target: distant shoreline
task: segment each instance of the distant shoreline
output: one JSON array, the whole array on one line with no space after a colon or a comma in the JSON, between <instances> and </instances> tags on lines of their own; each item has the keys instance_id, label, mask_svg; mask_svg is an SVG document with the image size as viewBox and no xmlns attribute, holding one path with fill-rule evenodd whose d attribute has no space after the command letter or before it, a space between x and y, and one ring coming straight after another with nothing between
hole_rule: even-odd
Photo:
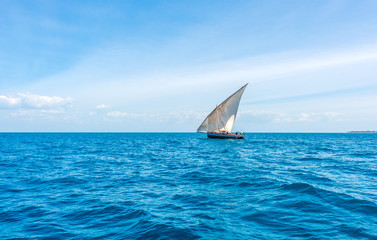
<instances>
[{"instance_id":1,"label":"distant shoreline","mask_svg":"<svg viewBox=\"0 0 377 240\"><path fill-rule=\"evenodd\" d=\"M377 131L348 131L350 132L346 132L349 133L377 133Z\"/></svg>"}]
</instances>

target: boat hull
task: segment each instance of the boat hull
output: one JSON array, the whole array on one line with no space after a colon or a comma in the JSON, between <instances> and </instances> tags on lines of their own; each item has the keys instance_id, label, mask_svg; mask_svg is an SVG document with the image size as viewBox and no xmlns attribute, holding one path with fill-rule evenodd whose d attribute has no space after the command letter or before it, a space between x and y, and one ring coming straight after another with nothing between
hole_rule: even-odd
<instances>
[{"instance_id":1,"label":"boat hull","mask_svg":"<svg viewBox=\"0 0 377 240\"><path fill-rule=\"evenodd\" d=\"M244 139L245 134L241 134L227 133L211 132L207 132L207 134L208 138L212 138L227 139Z\"/></svg>"}]
</instances>

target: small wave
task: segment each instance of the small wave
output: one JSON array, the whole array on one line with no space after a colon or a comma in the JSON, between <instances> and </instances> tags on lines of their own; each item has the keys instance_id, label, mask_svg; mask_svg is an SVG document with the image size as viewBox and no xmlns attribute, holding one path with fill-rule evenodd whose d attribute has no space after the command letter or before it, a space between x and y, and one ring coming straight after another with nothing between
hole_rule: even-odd
<instances>
[{"instance_id":1,"label":"small wave","mask_svg":"<svg viewBox=\"0 0 377 240\"><path fill-rule=\"evenodd\" d=\"M239 187L251 187L256 185L251 183L246 182L242 182L236 185Z\"/></svg>"},{"instance_id":2,"label":"small wave","mask_svg":"<svg viewBox=\"0 0 377 240\"><path fill-rule=\"evenodd\" d=\"M305 157L303 158L298 158L298 160L303 161L321 161L324 159L313 157Z\"/></svg>"},{"instance_id":3,"label":"small wave","mask_svg":"<svg viewBox=\"0 0 377 240\"><path fill-rule=\"evenodd\" d=\"M150 198L159 198L164 195L162 194L157 194L153 192L145 192L147 193L143 193L143 196Z\"/></svg>"},{"instance_id":4,"label":"small wave","mask_svg":"<svg viewBox=\"0 0 377 240\"><path fill-rule=\"evenodd\" d=\"M140 221L137 225L132 228L143 229L131 235L130 236L131 239L141 239L139 240L146 239L178 239L191 240L200 239L200 236L196 235L191 229L187 228L178 228L171 225L165 224L156 224L150 221Z\"/></svg>"},{"instance_id":5,"label":"small wave","mask_svg":"<svg viewBox=\"0 0 377 240\"><path fill-rule=\"evenodd\" d=\"M124 212L119 212L115 214L109 214L107 218L106 219L106 223L107 221L110 225L114 224L117 225L122 224L129 225L130 221L138 220L146 218L150 216L151 215L147 212L143 210L137 209L130 209Z\"/></svg>"},{"instance_id":6,"label":"small wave","mask_svg":"<svg viewBox=\"0 0 377 240\"><path fill-rule=\"evenodd\" d=\"M306 191L310 189L314 189L315 188L311 185L307 183L303 183L299 182L300 183L283 184L281 187L282 189L287 190L302 191Z\"/></svg>"},{"instance_id":7,"label":"small wave","mask_svg":"<svg viewBox=\"0 0 377 240\"><path fill-rule=\"evenodd\" d=\"M326 177L318 175L318 174L311 172L301 172L294 174L294 175L303 180L313 182L318 182L322 184L325 183L329 184L330 183L334 182L334 181Z\"/></svg>"},{"instance_id":8,"label":"small wave","mask_svg":"<svg viewBox=\"0 0 377 240\"><path fill-rule=\"evenodd\" d=\"M321 205L321 201L315 201L317 202L305 200L291 200L289 201L279 203L280 206L291 211L294 210L310 213L327 213L329 212L328 207L322 204Z\"/></svg>"},{"instance_id":9,"label":"small wave","mask_svg":"<svg viewBox=\"0 0 377 240\"><path fill-rule=\"evenodd\" d=\"M355 239L377 239L377 236L375 235L369 234L365 228L354 226L347 224L341 224L337 226L337 229L339 229L339 232L345 234L345 235Z\"/></svg>"},{"instance_id":10,"label":"small wave","mask_svg":"<svg viewBox=\"0 0 377 240\"><path fill-rule=\"evenodd\" d=\"M370 216L377 216L377 204L371 201L366 200L358 199L349 195L319 188L317 188L309 184L305 183L294 183L290 184L284 185L280 188L284 190L293 191L302 194L308 194L320 198L324 201L338 207L348 210L352 212L358 212Z\"/></svg>"},{"instance_id":11,"label":"small wave","mask_svg":"<svg viewBox=\"0 0 377 240\"><path fill-rule=\"evenodd\" d=\"M75 237L76 235L66 231L60 226L56 224L44 224L32 223L28 223L23 226L24 231L28 232L30 236L31 235L35 235L41 238L52 239L63 239Z\"/></svg>"},{"instance_id":12,"label":"small wave","mask_svg":"<svg viewBox=\"0 0 377 240\"><path fill-rule=\"evenodd\" d=\"M278 221L276 212L267 213L269 212L264 213L260 212L257 212L252 214L246 215L241 217L243 220L251 222L255 222L259 224L264 225L271 227L280 229L282 228L286 228L289 226L288 223L287 223L283 221ZM275 217L270 217L273 216Z\"/></svg>"},{"instance_id":13,"label":"small wave","mask_svg":"<svg viewBox=\"0 0 377 240\"><path fill-rule=\"evenodd\" d=\"M218 179L207 175L202 172L194 171L193 172L189 172L184 174L180 176L180 179L183 179L191 181L193 180L198 181L204 183L216 182Z\"/></svg>"},{"instance_id":14,"label":"small wave","mask_svg":"<svg viewBox=\"0 0 377 240\"><path fill-rule=\"evenodd\" d=\"M216 218L211 217L206 214L197 214L193 216L196 218L198 218L210 220L215 220Z\"/></svg>"},{"instance_id":15,"label":"small wave","mask_svg":"<svg viewBox=\"0 0 377 240\"><path fill-rule=\"evenodd\" d=\"M13 211L1 211L0 214L0 223L10 223L17 222L21 220L22 220L17 212Z\"/></svg>"},{"instance_id":16,"label":"small wave","mask_svg":"<svg viewBox=\"0 0 377 240\"><path fill-rule=\"evenodd\" d=\"M314 150L321 151L334 151L334 149L323 147L317 147L313 149L316 149Z\"/></svg>"},{"instance_id":17,"label":"small wave","mask_svg":"<svg viewBox=\"0 0 377 240\"><path fill-rule=\"evenodd\" d=\"M318 192L319 189L310 184L306 183L292 183L290 184L285 184L281 186L281 189L285 191L293 191L302 194L308 194L313 196L320 197L320 195Z\"/></svg>"},{"instance_id":18,"label":"small wave","mask_svg":"<svg viewBox=\"0 0 377 240\"><path fill-rule=\"evenodd\" d=\"M374 159L376 156L376 154L375 153L361 152L359 153L354 153L348 154L348 156L355 157L365 158L370 159L370 158Z\"/></svg>"},{"instance_id":19,"label":"small wave","mask_svg":"<svg viewBox=\"0 0 377 240\"><path fill-rule=\"evenodd\" d=\"M44 210L43 208L35 206L30 206L23 208L20 212L27 217L31 218L43 216L46 216L50 214L50 212Z\"/></svg>"},{"instance_id":20,"label":"small wave","mask_svg":"<svg viewBox=\"0 0 377 240\"><path fill-rule=\"evenodd\" d=\"M109 206L105 207L96 207L98 208L93 207L89 208L91 209L81 210L73 212L63 215L64 218L69 220L72 221L83 222L83 223L91 221L96 221L97 218L101 218L112 214L118 214L123 212L124 208L123 207L115 206Z\"/></svg>"},{"instance_id":21,"label":"small wave","mask_svg":"<svg viewBox=\"0 0 377 240\"><path fill-rule=\"evenodd\" d=\"M225 149L220 152L220 153L225 154L223 153L227 153L231 152L227 149Z\"/></svg>"},{"instance_id":22,"label":"small wave","mask_svg":"<svg viewBox=\"0 0 377 240\"><path fill-rule=\"evenodd\" d=\"M349 210L349 211L362 213L368 216L373 216L377 217L377 205L373 202L365 200L357 199L351 196L341 194L343 195L339 195L333 200L334 204L342 208Z\"/></svg>"},{"instance_id":23,"label":"small wave","mask_svg":"<svg viewBox=\"0 0 377 240\"><path fill-rule=\"evenodd\" d=\"M198 205L209 202L211 200L206 196L196 196L188 194L175 194L172 199L175 200L181 201L187 203L200 204Z\"/></svg>"},{"instance_id":24,"label":"small wave","mask_svg":"<svg viewBox=\"0 0 377 240\"><path fill-rule=\"evenodd\" d=\"M49 181L49 183L66 184L82 184L87 183L87 181L80 178L79 178L72 176L68 176L66 177L56 178Z\"/></svg>"}]
</instances>

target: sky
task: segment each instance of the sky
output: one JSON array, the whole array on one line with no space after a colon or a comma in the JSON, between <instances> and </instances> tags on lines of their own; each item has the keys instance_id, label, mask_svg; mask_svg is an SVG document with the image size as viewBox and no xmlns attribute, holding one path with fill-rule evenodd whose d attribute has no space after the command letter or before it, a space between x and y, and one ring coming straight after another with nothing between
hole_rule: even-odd
<instances>
[{"instance_id":1,"label":"sky","mask_svg":"<svg viewBox=\"0 0 377 240\"><path fill-rule=\"evenodd\" d=\"M136 0L108 1L0 0L0 132L194 132L212 109L245 84L249 83L241 100L234 130L249 132L344 132L354 130L377 130L377 1L317 0L266 1L252 0L224 1L220 0L196 1L150 1Z\"/></svg>"}]
</instances>

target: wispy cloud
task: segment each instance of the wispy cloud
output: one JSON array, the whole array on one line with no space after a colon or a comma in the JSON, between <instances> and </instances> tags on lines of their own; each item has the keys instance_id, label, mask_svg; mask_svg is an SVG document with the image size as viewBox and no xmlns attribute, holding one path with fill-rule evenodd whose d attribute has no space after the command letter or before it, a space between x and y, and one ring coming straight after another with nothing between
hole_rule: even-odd
<instances>
[{"instance_id":1,"label":"wispy cloud","mask_svg":"<svg viewBox=\"0 0 377 240\"><path fill-rule=\"evenodd\" d=\"M54 86L59 85L63 91L67 86L75 86L75 93L77 97L84 96L92 101L100 99L109 102L112 106L118 104L120 99L124 102L137 101L144 99L151 99L156 97L176 95L184 92L203 91L207 89L212 89L215 85L217 90L229 88L229 84L240 86L246 82L254 84L268 81L283 80L287 91L294 91L293 85L298 85L296 81L309 81L310 75L317 74L316 84L302 84L302 89L298 93L314 93L327 91L330 93L346 87L352 88L357 87L364 87L372 84L373 72L355 68L360 63L373 63L377 61L377 46L372 45L355 48L339 49L318 52L310 51L298 51L231 59L227 61L215 62L199 65L166 69L162 68L150 74L144 73L129 75L121 69L114 69L114 65L106 62L101 62L101 54L103 54L117 62L127 62L119 51L109 49L83 61L70 70L65 72L45 79L36 84L34 88L50 89ZM328 71L332 69L333 73L339 72L338 67L343 67L342 72L351 71L351 75L358 72L369 75L354 81L350 80L347 74L342 78L337 76L330 79ZM101 65L100 71L92 68L96 65ZM112 52L118 52L113 56L107 56ZM97 108L105 107L105 104L99 104ZM292 95L284 91L287 97ZM85 88L85 92L78 91Z\"/></svg>"},{"instance_id":2,"label":"wispy cloud","mask_svg":"<svg viewBox=\"0 0 377 240\"><path fill-rule=\"evenodd\" d=\"M194 77L190 76L191 82L197 84L205 82L207 84L223 82L227 82L231 79L244 81L246 79L255 83L256 82L271 80L303 73L352 64L377 60L377 45L362 46L364 47L341 49L334 49L330 51L313 52L311 51L296 51L257 56L245 58L236 59L220 63L212 66L216 68L216 71L211 71L211 67L207 73L205 72L200 74L200 76Z\"/></svg>"},{"instance_id":3,"label":"wispy cloud","mask_svg":"<svg viewBox=\"0 0 377 240\"><path fill-rule=\"evenodd\" d=\"M100 104L96 106L96 109L105 109L110 108L110 105L102 104Z\"/></svg>"},{"instance_id":4,"label":"wispy cloud","mask_svg":"<svg viewBox=\"0 0 377 240\"><path fill-rule=\"evenodd\" d=\"M369 85L361 87L345 88L329 91L321 91L313 93L297 95L285 97L273 98L266 99L254 101L245 101L245 103L256 105L254 104L271 104L291 102L300 101L311 100L315 99L336 98L353 95L356 94L371 94L375 93L377 89L377 85L375 84L371 84L373 85Z\"/></svg>"},{"instance_id":5,"label":"wispy cloud","mask_svg":"<svg viewBox=\"0 0 377 240\"><path fill-rule=\"evenodd\" d=\"M30 93L15 93L17 94L5 95L0 95L0 108L28 108L47 109L64 107L69 105L73 103L73 98L69 97L50 96L46 96L38 95Z\"/></svg>"},{"instance_id":6,"label":"wispy cloud","mask_svg":"<svg viewBox=\"0 0 377 240\"><path fill-rule=\"evenodd\" d=\"M308 122L308 123L312 122L329 121L334 122L338 122L347 121L346 114L339 112L323 112L309 113L305 112L297 113L292 113L273 111L244 111L239 113L240 117L244 118L248 118L249 115L253 121L259 121L271 123L291 123Z\"/></svg>"},{"instance_id":7,"label":"wispy cloud","mask_svg":"<svg viewBox=\"0 0 377 240\"><path fill-rule=\"evenodd\" d=\"M61 114L65 113L65 111L61 109L59 110L53 110L35 109L30 109L26 110L21 110L14 112L13 112L9 115L17 117L23 116L21 117L26 116L30 117L33 116L47 116L52 115Z\"/></svg>"},{"instance_id":8,"label":"wispy cloud","mask_svg":"<svg viewBox=\"0 0 377 240\"><path fill-rule=\"evenodd\" d=\"M146 113L148 112L142 113L123 112L121 111L112 111L106 113L107 118L108 117L117 118L124 118L141 121L158 121L162 122L179 121L186 121L192 119L198 120L203 119L208 113L192 111L181 111L177 112L161 113Z\"/></svg>"},{"instance_id":9,"label":"wispy cloud","mask_svg":"<svg viewBox=\"0 0 377 240\"><path fill-rule=\"evenodd\" d=\"M126 112L116 111L111 111L113 112L108 112L106 115L110 117L116 117L116 118L129 116L130 115Z\"/></svg>"}]
</instances>

